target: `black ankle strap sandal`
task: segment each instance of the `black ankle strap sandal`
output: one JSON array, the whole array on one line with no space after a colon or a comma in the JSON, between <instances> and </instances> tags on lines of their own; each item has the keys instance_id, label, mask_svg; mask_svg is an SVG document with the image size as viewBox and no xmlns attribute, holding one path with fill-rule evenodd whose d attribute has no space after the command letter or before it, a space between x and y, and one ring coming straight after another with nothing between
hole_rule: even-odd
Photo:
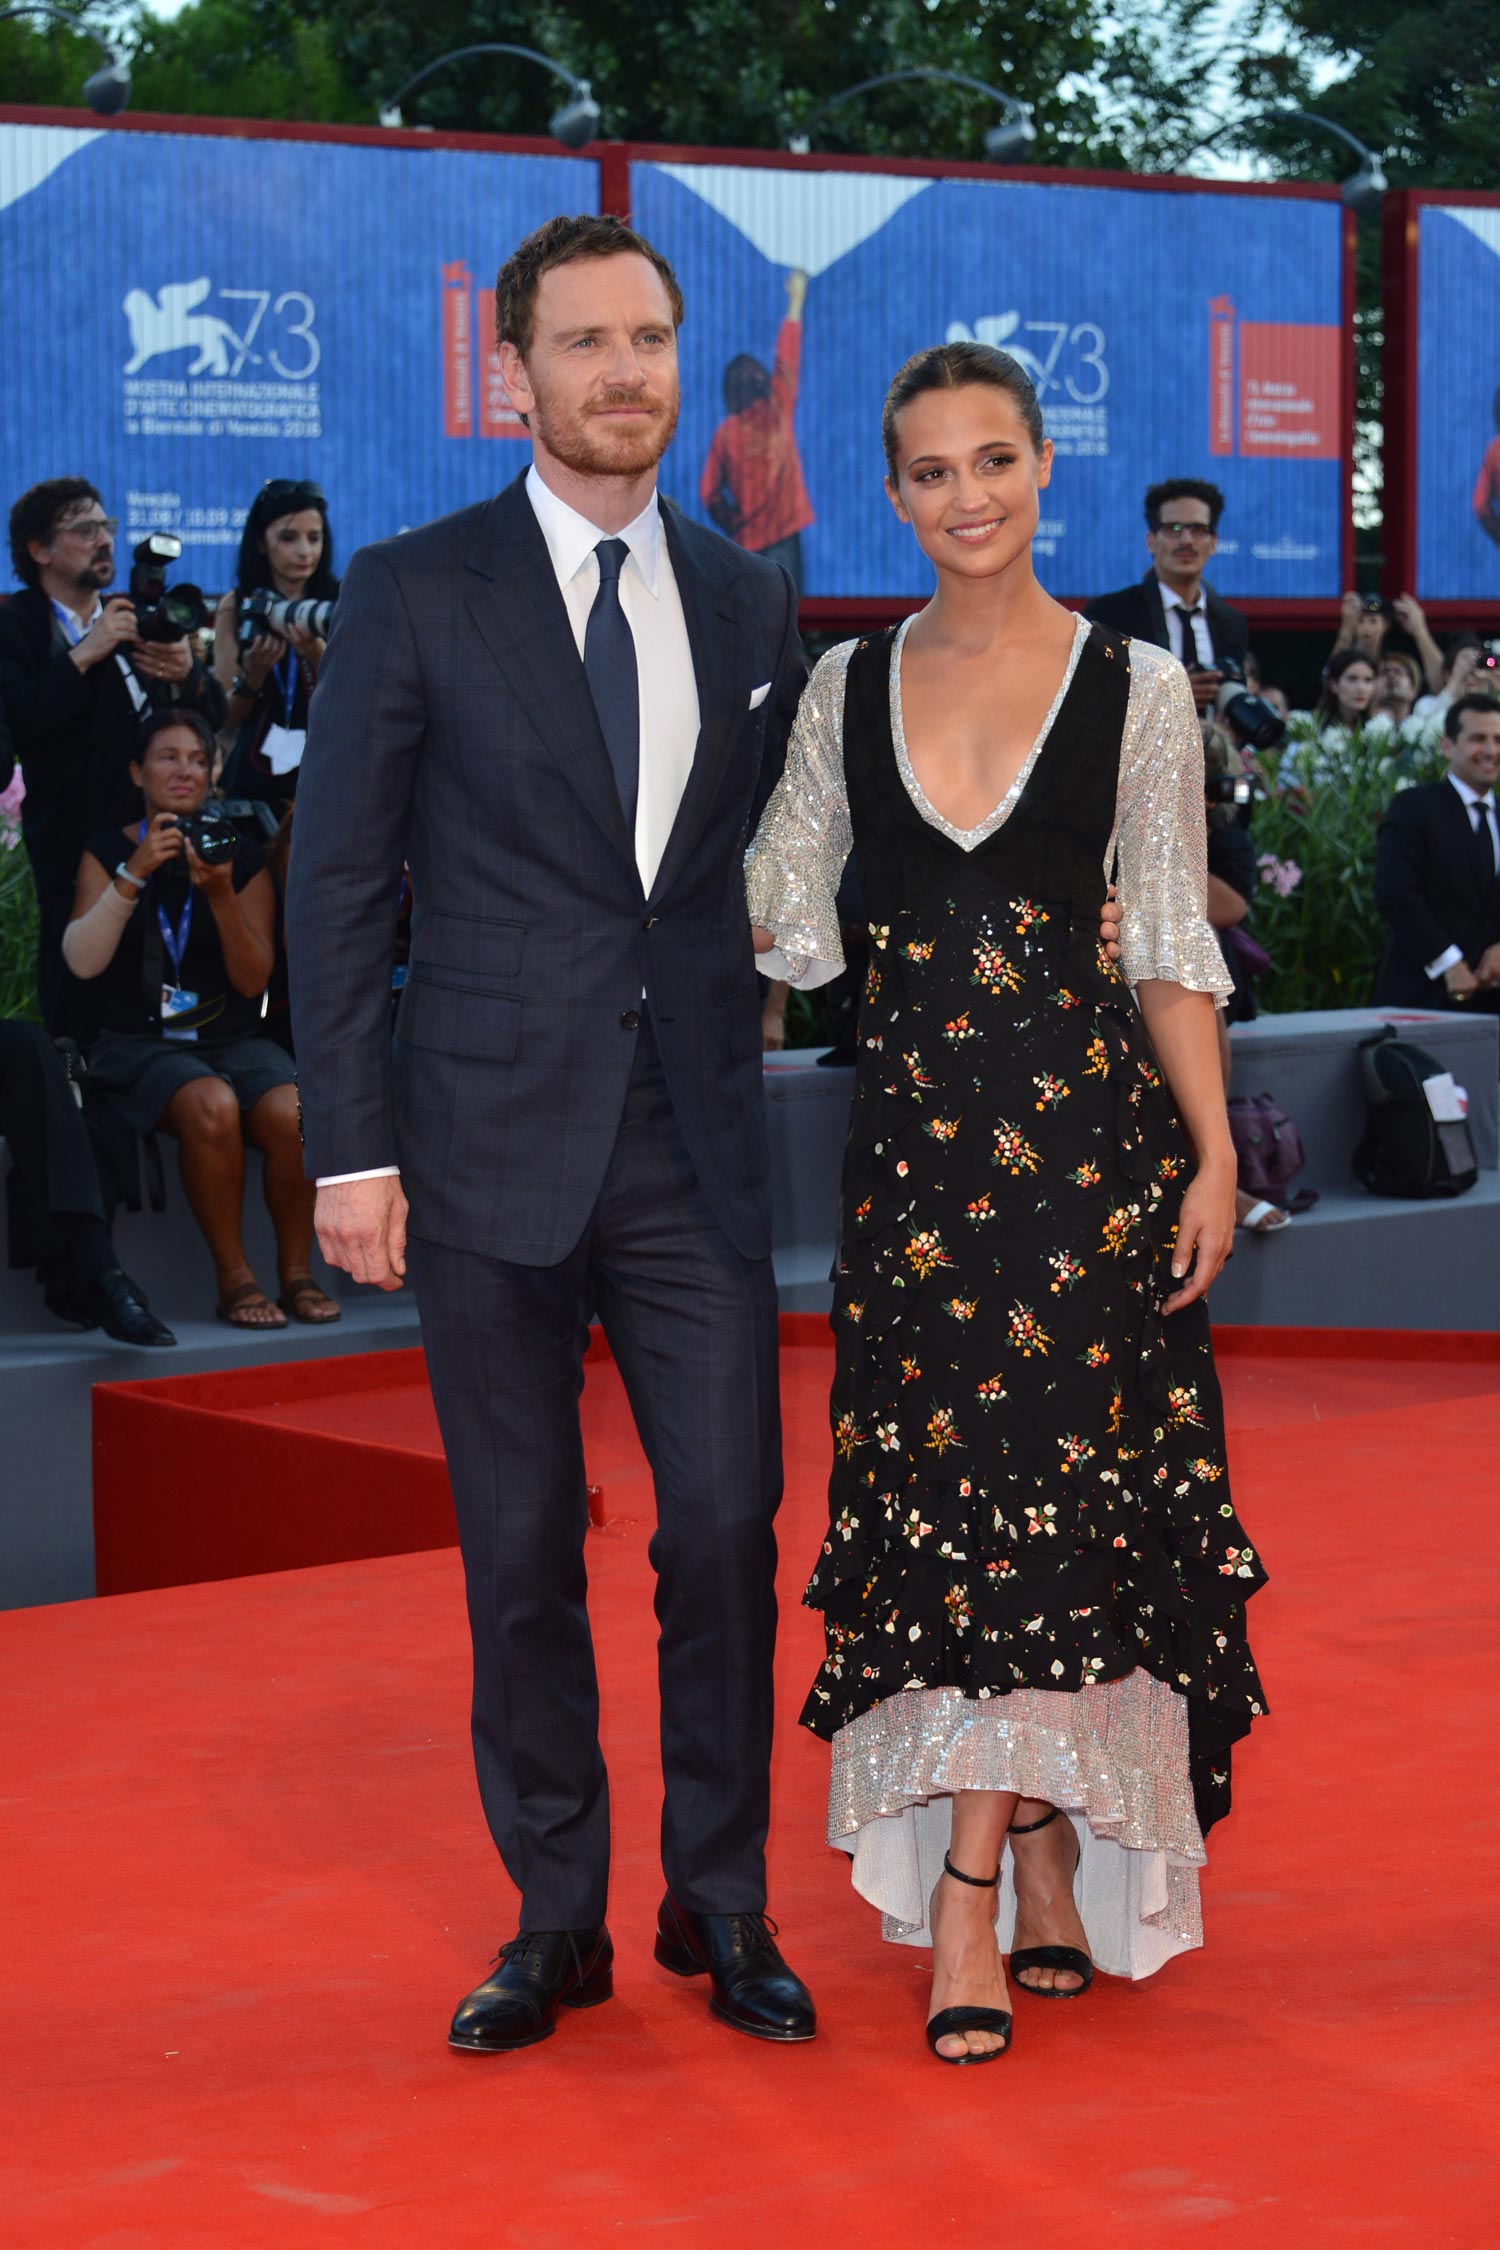
<instances>
[{"instance_id":1,"label":"black ankle strap sandal","mask_svg":"<svg viewBox=\"0 0 1500 2250\"><path fill-rule=\"evenodd\" d=\"M1060 1945L1045 1945L1012 1951L1009 1957L1010 1972L1021 1990L1041 1999L1082 1997L1094 1979L1094 1965L1088 1955L1079 1949ZM1042 1987L1023 1982L1022 1971L1044 1967L1076 1975L1082 1981L1075 1987ZM1055 1806L1038 1821L1019 1825L1012 1823L1008 1832L1012 1836L1030 1834L1047 1827L1059 1817ZM1081 1856L1081 1844L1074 1870L1075 1887Z\"/></svg>"},{"instance_id":2,"label":"black ankle strap sandal","mask_svg":"<svg viewBox=\"0 0 1500 2250\"><path fill-rule=\"evenodd\" d=\"M987 2063L997 2059L1008 2050L1012 2031L1012 2015L1007 2011L982 2007L958 2006L942 2010L927 2023L926 2034L929 2046L939 2061L956 2065ZM991 2033L1002 2043L993 2049L951 2056L938 2054L938 2042L945 2037L959 2035L971 2030ZM945 1851L943 1866L944 1873L961 1883L977 1888L994 1889L998 1887L1000 1872L998 1866L992 1878L977 1878L957 1869Z\"/></svg>"}]
</instances>

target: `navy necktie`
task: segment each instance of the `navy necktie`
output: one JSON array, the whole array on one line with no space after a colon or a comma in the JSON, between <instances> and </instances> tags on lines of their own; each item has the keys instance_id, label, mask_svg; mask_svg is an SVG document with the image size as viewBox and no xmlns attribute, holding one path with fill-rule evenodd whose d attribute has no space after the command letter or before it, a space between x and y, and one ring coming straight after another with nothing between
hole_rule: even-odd
<instances>
[{"instance_id":1,"label":"navy necktie","mask_svg":"<svg viewBox=\"0 0 1500 2250\"><path fill-rule=\"evenodd\" d=\"M595 550L599 568L599 587L587 621L583 665L611 762L628 833L634 834L639 774L639 693L637 656L633 635L620 600L619 577L629 551L626 542L618 538L601 540Z\"/></svg>"}]
</instances>

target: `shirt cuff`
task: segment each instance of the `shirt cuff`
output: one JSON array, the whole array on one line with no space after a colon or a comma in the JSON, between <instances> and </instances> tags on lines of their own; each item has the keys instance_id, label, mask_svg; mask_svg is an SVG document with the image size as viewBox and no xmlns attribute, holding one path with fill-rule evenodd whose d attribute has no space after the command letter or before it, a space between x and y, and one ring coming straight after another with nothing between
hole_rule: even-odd
<instances>
[{"instance_id":1,"label":"shirt cuff","mask_svg":"<svg viewBox=\"0 0 1500 2250\"><path fill-rule=\"evenodd\" d=\"M1434 980L1442 978L1450 968L1462 962L1464 958L1462 951L1457 945L1450 945L1438 958L1425 966L1425 973L1428 978Z\"/></svg>"},{"instance_id":2,"label":"shirt cuff","mask_svg":"<svg viewBox=\"0 0 1500 2250\"><path fill-rule=\"evenodd\" d=\"M318 1177L314 1185L319 1188L369 1179L399 1176L399 1166L387 1166L368 1170L336 1175Z\"/></svg>"}]
</instances>

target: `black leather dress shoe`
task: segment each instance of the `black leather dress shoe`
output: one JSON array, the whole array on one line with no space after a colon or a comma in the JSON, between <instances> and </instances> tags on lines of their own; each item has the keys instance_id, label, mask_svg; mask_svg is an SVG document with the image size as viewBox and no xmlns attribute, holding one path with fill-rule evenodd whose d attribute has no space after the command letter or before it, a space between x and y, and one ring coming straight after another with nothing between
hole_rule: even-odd
<instances>
[{"instance_id":1,"label":"black leather dress shoe","mask_svg":"<svg viewBox=\"0 0 1500 2250\"><path fill-rule=\"evenodd\" d=\"M509 2052L535 2044L552 2035L560 2007L590 2008L612 1997L613 1946L606 1928L595 1931L523 1932L500 1949L494 1974L462 2000L450 2027L449 2044L463 2050L488 2053Z\"/></svg>"},{"instance_id":2,"label":"black leather dress shoe","mask_svg":"<svg viewBox=\"0 0 1500 2250\"><path fill-rule=\"evenodd\" d=\"M785 1963L774 1941L775 1926L761 1913L697 1915L681 1907L668 1892L660 1908L654 1952L657 1963L681 1976L708 1975L711 1981L710 2011L735 2029L763 2039L787 2043L811 2040L816 2034L816 2013L810 1993Z\"/></svg>"},{"instance_id":3,"label":"black leather dress shoe","mask_svg":"<svg viewBox=\"0 0 1500 2250\"><path fill-rule=\"evenodd\" d=\"M97 1322L112 1338L136 1347L175 1347L178 1340L173 1332L151 1312L144 1291L121 1269L116 1267L100 1276L96 1284L92 1309Z\"/></svg>"}]
</instances>

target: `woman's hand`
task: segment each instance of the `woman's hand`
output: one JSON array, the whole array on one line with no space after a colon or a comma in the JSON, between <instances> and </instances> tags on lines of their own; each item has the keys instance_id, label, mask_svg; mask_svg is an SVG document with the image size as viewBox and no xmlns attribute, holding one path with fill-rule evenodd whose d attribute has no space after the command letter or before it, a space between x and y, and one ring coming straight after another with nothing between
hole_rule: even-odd
<instances>
[{"instance_id":1,"label":"woman's hand","mask_svg":"<svg viewBox=\"0 0 1500 2250\"><path fill-rule=\"evenodd\" d=\"M244 653L242 668L244 676L257 695L274 667L286 652L286 643L276 635L257 634Z\"/></svg>"},{"instance_id":2,"label":"woman's hand","mask_svg":"<svg viewBox=\"0 0 1500 2250\"><path fill-rule=\"evenodd\" d=\"M766 953L774 949L776 941L772 932L759 925L752 925L751 933L754 950L757 955Z\"/></svg>"},{"instance_id":3,"label":"woman's hand","mask_svg":"<svg viewBox=\"0 0 1500 2250\"><path fill-rule=\"evenodd\" d=\"M183 843L186 855L190 882L194 888L203 891L212 905L233 896L233 859L213 864L204 861L190 843L184 838Z\"/></svg>"},{"instance_id":4,"label":"woman's hand","mask_svg":"<svg viewBox=\"0 0 1500 2250\"><path fill-rule=\"evenodd\" d=\"M1218 1160L1199 1167L1184 1194L1172 1260L1173 1278L1183 1283L1164 1304L1163 1311L1169 1315L1204 1296L1231 1252L1236 1210L1236 1168L1232 1161Z\"/></svg>"},{"instance_id":5,"label":"woman's hand","mask_svg":"<svg viewBox=\"0 0 1500 2250\"><path fill-rule=\"evenodd\" d=\"M288 633L289 643L296 655L306 663L315 675L326 647L326 642L308 629L301 627L291 627Z\"/></svg>"},{"instance_id":6,"label":"woman's hand","mask_svg":"<svg viewBox=\"0 0 1500 2250\"><path fill-rule=\"evenodd\" d=\"M186 848L186 840L176 823L176 816L168 811L153 816L145 837L141 839L126 864L129 873L145 881L158 869L183 853Z\"/></svg>"}]
</instances>

